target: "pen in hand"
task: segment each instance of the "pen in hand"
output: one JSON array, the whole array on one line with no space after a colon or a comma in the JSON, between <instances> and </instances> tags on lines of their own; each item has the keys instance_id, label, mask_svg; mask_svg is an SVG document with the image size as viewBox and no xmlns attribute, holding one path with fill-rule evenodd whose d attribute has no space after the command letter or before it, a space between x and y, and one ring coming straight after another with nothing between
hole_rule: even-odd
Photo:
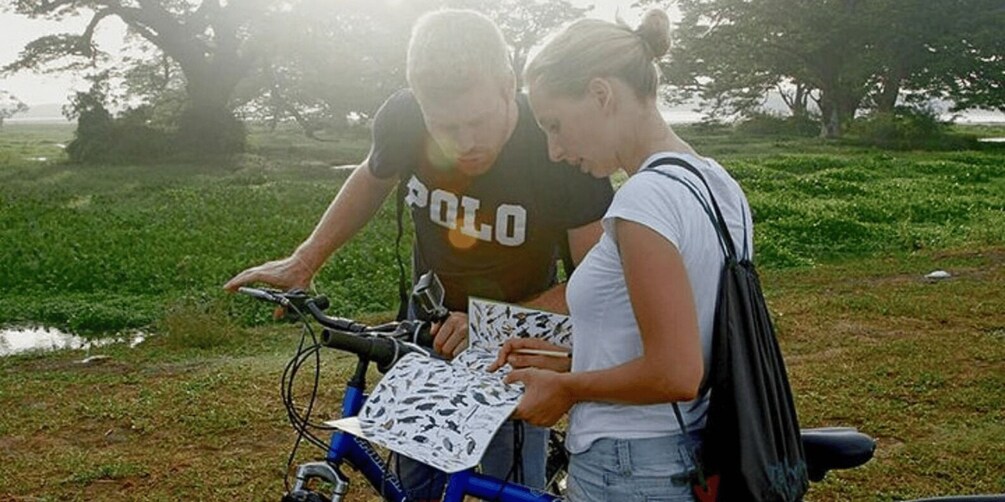
<instances>
[{"instance_id":1,"label":"pen in hand","mask_svg":"<svg viewBox=\"0 0 1005 502\"><path fill-rule=\"evenodd\" d=\"M514 349L512 353L524 355L537 355L564 358L572 358L572 352L548 350L526 348Z\"/></svg>"}]
</instances>

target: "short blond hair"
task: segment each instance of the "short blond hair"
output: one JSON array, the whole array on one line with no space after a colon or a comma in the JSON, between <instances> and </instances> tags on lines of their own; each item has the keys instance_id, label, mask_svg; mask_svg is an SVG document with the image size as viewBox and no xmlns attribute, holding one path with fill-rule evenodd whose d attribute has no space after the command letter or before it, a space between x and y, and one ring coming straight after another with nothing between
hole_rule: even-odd
<instances>
[{"instance_id":1,"label":"short blond hair","mask_svg":"<svg viewBox=\"0 0 1005 502\"><path fill-rule=\"evenodd\" d=\"M434 98L441 97L447 98L468 90L486 78L503 83L514 76L508 46L498 26L483 14L469 10L445 9L425 14L414 25L407 52L406 77L411 88L418 94Z\"/></svg>"},{"instance_id":2,"label":"short blond hair","mask_svg":"<svg viewBox=\"0 0 1005 502\"><path fill-rule=\"evenodd\" d=\"M593 19L582 19L571 24L546 44L527 66L524 79L528 84L539 86L548 92L564 95L577 96L586 91L588 83L594 78L616 77L629 85L640 99L656 97L660 74L656 62L665 55L670 46L669 19L665 11L654 9L646 13L639 27L634 30L620 22L616 23Z\"/></svg>"}]
</instances>

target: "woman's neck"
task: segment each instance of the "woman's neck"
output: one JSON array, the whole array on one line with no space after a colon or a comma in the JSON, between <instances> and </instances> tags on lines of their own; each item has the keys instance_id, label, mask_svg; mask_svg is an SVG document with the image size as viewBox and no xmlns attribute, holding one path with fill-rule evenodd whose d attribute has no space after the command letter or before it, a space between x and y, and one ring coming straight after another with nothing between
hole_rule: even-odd
<instances>
[{"instance_id":1,"label":"woman's neck","mask_svg":"<svg viewBox=\"0 0 1005 502\"><path fill-rule=\"evenodd\" d=\"M625 132L620 144L624 145L624 150L619 149L617 157L619 162L629 177L639 170L647 159L654 154L661 152L672 152L698 156L694 149L680 138L674 132L662 117L654 102L641 105L637 111L625 115L632 122L626 127L620 129Z\"/></svg>"}]
</instances>

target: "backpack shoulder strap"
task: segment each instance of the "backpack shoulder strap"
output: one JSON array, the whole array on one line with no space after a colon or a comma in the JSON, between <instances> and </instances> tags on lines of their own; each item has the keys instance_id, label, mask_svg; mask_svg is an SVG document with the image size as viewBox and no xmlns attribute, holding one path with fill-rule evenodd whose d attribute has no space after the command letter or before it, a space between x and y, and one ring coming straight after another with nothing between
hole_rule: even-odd
<instances>
[{"instance_id":1,"label":"backpack shoulder strap","mask_svg":"<svg viewBox=\"0 0 1005 502\"><path fill-rule=\"evenodd\" d=\"M735 247L727 225L712 191L704 176L693 166L688 162L676 157L663 157L655 160L640 171L655 173L674 180L684 185L696 198L701 205L717 233L720 245L728 260L737 261ZM683 168L699 178L706 189L708 201L702 195L694 184L672 174L655 168L664 165L673 165Z\"/></svg>"},{"instance_id":2,"label":"backpack shoulder strap","mask_svg":"<svg viewBox=\"0 0 1005 502\"><path fill-rule=\"evenodd\" d=\"M709 185L703 175L693 166L689 163L676 157L664 157L654 161L640 171L658 174L678 182L685 186L695 197L705 212L716 231L720 246L728 262L737 263L737 258L733 242L724 218ZM706 189L709 201L705 199L692 181L654 168L664 165L675 165L685 169L693 174L701 180ZM709 379L709 369L707 367L699 388L699 396L705 396L711 389L711 383ZM672 404L674 412L683 433L687 433L687 429L677 402ZM746 257L746 233L744 247Z\"/></svg>"}]
</instances>

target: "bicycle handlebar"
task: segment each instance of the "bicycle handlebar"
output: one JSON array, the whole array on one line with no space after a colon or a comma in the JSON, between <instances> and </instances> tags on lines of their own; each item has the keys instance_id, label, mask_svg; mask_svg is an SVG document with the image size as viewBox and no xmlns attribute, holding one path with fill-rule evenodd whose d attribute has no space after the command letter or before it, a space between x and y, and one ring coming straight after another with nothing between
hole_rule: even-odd
<instances>
[{"instance_id":1,"label":"bicycle handlebar","mask_svg":"<svg viewBox=\"0 0 1005 502\"><path fill-rule=\"evenodd\" d=\"M312 297L305 292L297 289L284 292L279 290L242 287L237 291L254 298L279 305L293 311L294 315L298 313L307 313L326 329L322 332L321 341L322 345L351 353L376 363L380 372L386 372L403 356L412 352L423 352L428 354L433 345L433 338L430 332L431 323L423 321L405 321L388 323L377 326L371 326L349 319L329 316L323 311L330 306L329 300L323 296Z\"/></svg>"}]
</instances>

